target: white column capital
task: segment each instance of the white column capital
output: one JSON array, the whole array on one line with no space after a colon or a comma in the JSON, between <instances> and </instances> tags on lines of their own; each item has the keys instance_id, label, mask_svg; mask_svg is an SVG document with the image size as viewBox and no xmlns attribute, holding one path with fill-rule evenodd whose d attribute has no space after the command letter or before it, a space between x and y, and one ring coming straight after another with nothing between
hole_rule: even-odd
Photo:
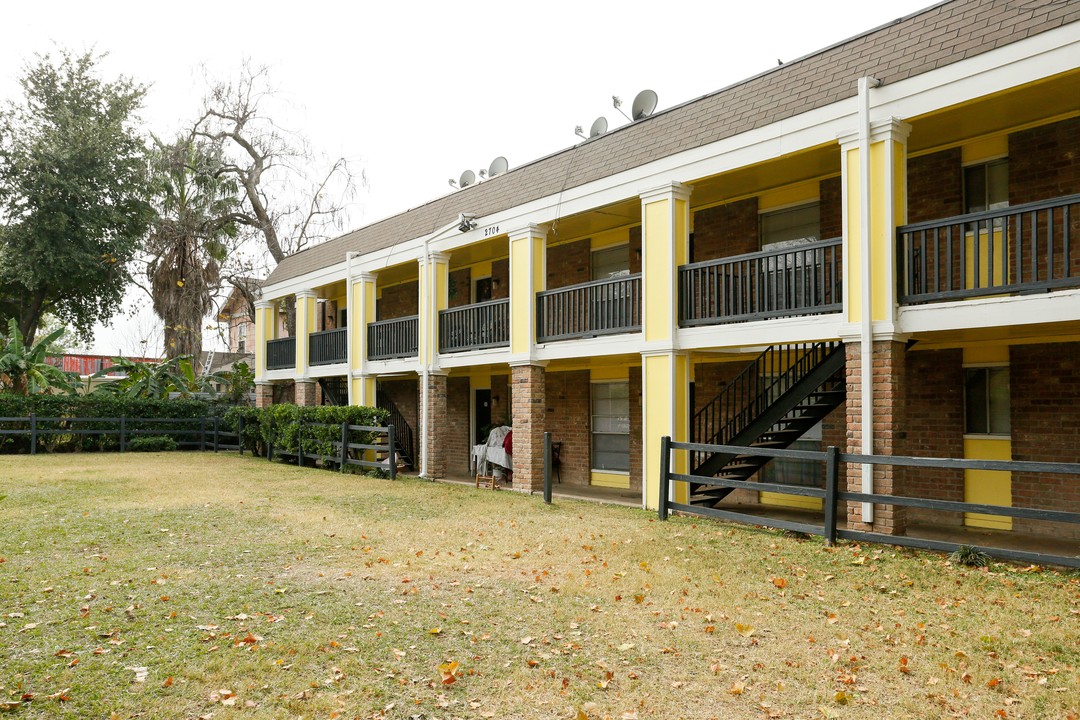
<instances>
[{"instance_id":1,"label":"white column capital","mask_svg":"<svg viewBox=\"0 0 1080 720\"><path fill-rule=\"evenodd\" d=\"M276 305L278 301L272 300L259 299L254 304L256 311L260 310L273 309Z\"/></svg>"},{"instance_id":2,"label":"white column capital","mask_svg":"<svg viewBox=\"0 0 1080 720\"><path fill-rule=\"evenodd\" d=\"M375 283L377 279L377 274L373 272L363 272L353 275L352 279L354 284L361 283Z\"/></svg>"},{"instance_id":3,"label":"white column capital","mask_svg":"<svg viewBox=\"0 0 1080 720\"><path fill-rule=\"evenodd\" d=\"M891 140L905 145L912 129L910 124L896 117L891 117L886 119L873 121L870 125L869 142L872 144L886 140ZM852 129L837 135L837 139L841 146L841 151L846 151L858 148L860 138L859 129Z\"/></svg>"},{"instance_id":4,"label":"white column capital","mask_svg":"<svg viewBox=\"0 0 1080 720\"><path fill-rule=\"evenodd\" d=\"M643 204L669 199L680 200L688 200L692 192L692 186L675 181L664 184L658 187L647 190L641 193L639 197Z\"/></svg>"},{"instance_id":5,"label":"white column capital","mask_svg":"<svg viewBox=\"0 0 1080 720\"><path fill-rule=\"evenodd\" d=\"M297 300L306 299L317 299L318 295L314 290L300 290L293 294Z\"/></svg>"},{"instance_id":6,"label":"white column capital","mask_svg":"<svg viewBox=\"0 0 1080 720\"><path fill-rule=\"evenodd\" d=\"M522 227L517 228L508 232L508 239L512 242L516 240L529 239L546 239L548 232L548 226L534 223L529 223Z\"/></svg>"},{"instance_id":7,"label":"white column capital","mask_svg":"<svg viewBox=\"0 0 1080 720\"><path fill-rule=\"evenodd\" d=\"M426 256L422 256L417 259L419 264L423 265L429 262L434 263L445 262L449 262L451 256L447 253L441 252L431 252Z\"/></svg>"}]
</instances>

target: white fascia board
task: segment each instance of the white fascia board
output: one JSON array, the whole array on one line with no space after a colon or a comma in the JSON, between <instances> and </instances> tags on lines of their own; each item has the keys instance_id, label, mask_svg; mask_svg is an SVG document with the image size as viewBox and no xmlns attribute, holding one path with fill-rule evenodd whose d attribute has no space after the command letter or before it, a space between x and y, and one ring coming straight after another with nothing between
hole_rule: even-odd
<instances>
[{"instance_id":1,"label":"white fascia board","mask_svg":"<svg viewBox=\"0 0 1080 720\"><path fill-rule=\"evenodd\" d=\"M898 329L907 334L956 330L1034 325L1080 321L1080 290L1061 290L1045 294L1010 297L1000 297L929 304L900 308L898 315Z\"/></svg>"},{"instance_id":2,"label":"white fascia board","mask_svg":"<svg viewBox=\"0 0 1080 720\"><path fill-rule=\"evenodd\" d=\"M337 376L347 376L349 372L348 364L343 362L334 364L314 366L309 366L308 371L308 376L312 378L330 377Z\"/></svg>"},{"instance_id":3,"label":"white fascia board","mask_svg":"<svg viewBox=\"0 0 1080 720\"><path fill-rule=\"evenodd\" d=\"M439 355L439 367L446 369L498 364L508 364L511 356L508 347L502 347L482 350L454 353L444 353Z\"/></svg>"},{"instance_id":4,"label":"white fascia board","mask_svg":"<svg viewBox=\"0 0 1080 720\"><path fill-rule=\"evenodd\" d=\"M272 370L268 370L264 376L263 380L267 382L274 381L291 381L297 378L295 372L295 368L284 368L286 369Z\"/></svg>"},{"instance_id":5,"label":"white fascia board","mask_svg":"<svg viewBox=\"0 0 1080 720\"><path fill-rule=\"evenodd\" d=\"M843 321L843 312L824 315L795 317L681 329L678 334L678 345L684 350L731 348L802 342L815 342L838 339Z\"/></svg>"},{"instance_id":6,"label":"white fascia board","mask_svg":"<svg viewBox=\"0 0 1080 720\"><path fill-rule=\"evenodd\" d=\"M537 345L533 356L538 360L545 361L629 354L640 354L645 348L645 343L640 332L617 335L609 335L593 338L552 342Z\"/></svg>"},{"instance_id":7,"label":"white fascia board","mask_svg":"<svg viewBox=\"0 0 1080 720\"><path fill-rule=\"evenodd\" d=\"M660 184L676 181L686 183L832 142L854 126L857 107L853 97L703 146L678 153L574 188L476 219L478 229L458 234L455 223L429 234L358 258L358 270L371 271L420 257L425 239L433 243L432 249L443 253L483 240L483 229L492 225L520 228L530 223L541 224L635 197ZM1076 58L1080 53L1080 22L1070 24L875 90L873 96L872 119L913 117L1076 68ZM277 297L291 293L295 287L315 287L312 273L266 289ZM344 259L334 272L344 277ZM854 85L859 78L853 74L850 82Z\"/></svg>"},{"instance_id":8,"label":"white fascia board","mask_svg":"<svg viewBox=\"0 0 1080 720\"><path fill-rule=\"evenodd\" d=\"M367 361L363 374L371 376L392 375L405 375L409 374L416 375L420 373L422 369L416 358L403 358L399 359L376 361ZM354 372L354 377L360 377L360 374Z\"/></svg>"}]
</instances>

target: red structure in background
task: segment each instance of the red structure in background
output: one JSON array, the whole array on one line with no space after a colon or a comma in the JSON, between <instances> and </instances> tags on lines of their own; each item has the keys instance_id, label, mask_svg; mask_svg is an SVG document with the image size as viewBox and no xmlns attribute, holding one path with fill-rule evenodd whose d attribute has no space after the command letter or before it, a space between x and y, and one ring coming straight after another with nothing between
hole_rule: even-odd
<instances>
[{"instance_id":1,"label":"red structure in background","mask_svg":"<svg viewBox=\"0 0 1080 720\"><path fill-rule=\"evenodd\" d=\"M113 365L112 356L104 355L70 354L65 354L60 356L52 356L47 358L47 362L60 368L66 372L74 372L82 376L92 375ZM157 363L160 359L154 358L141 358L129 357L125 360L141 363ZM107 373L107 377L118 377L124 374L120 371Z\"/></svg>"}]
</instances>

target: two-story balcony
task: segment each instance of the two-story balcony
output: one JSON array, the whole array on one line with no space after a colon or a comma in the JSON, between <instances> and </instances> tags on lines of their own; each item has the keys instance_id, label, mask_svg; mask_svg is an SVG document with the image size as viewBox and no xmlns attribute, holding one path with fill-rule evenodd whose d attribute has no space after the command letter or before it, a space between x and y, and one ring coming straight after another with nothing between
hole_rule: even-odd
<instances>
[{"instance_id":1,"label":"two-story balcony","mask_svg":"<svg viewBox=\"0 0 1080 720\"><path fill-rule=\"evenodd\" d=\"M903 226L897 232L898 297L901 304L910 305L990 296L1046 292L1057 289L1080 287L1080 248L1074 239L1080 232L1080 194Z\"/></svg>"},{"instance_id":2,"label":"two-story balcony","mask_svg":"<svg viewBox=\"0 0 1080 720\"><path fill-rule=\"evenodd\" d=\"M508 346L510 335L510 307L508 299L498 299L442 310L439 314L439 347L441 352L450 353Z\"/></svg>"},{"instance_id":3,"label":"two-story balcony","mask_svg":"<svg viewBox=\"0 0 1080 720\"><path fill-rule=\"evenodd\" d=\"M309 336L309 361L312 366L328 365L346 362L347 354L348 331L345 327L331 330L312 333Z\"/></svg>"},{"instance_id":4,"label":"two-story balcony","mask_svg":"<svg viewBox=\"0 0 1080 720\"><path fill-rule=\"evenodd\" d=\"M383 360L414 357L418 354L419 320L417 315L395 318L372 323L367 326L368 336L368 360Z\"/></svg>"},{"instance_id":5,"label":"two-story balcony","mask_svg":"<svg viewBox=\"0 0 1080 720\"><path fill-rule=\"evenodd\" d=\"M267 362L266 366L268 370L276 370L292 368L295 366L296 356L295 350L296 350L295 338L291 337L268 340L266 344Z\"/></svg>"},{"instance_id":6,"label":"two-story balcony","mask_svg":"<svg viewBox=\"0 0 1080 720\"><path fill-rule=\"evenodd\" d=\"M641 273L633 275L583 283L537 293L537 342L545 342L641 331Z\"/></svg>"},{"instance_id":7,"label":"two-story balcony","mask_svg":"<svg viewBox=\"0 0 1080 720\"><path fill-rule=\"evenodd\" d=\"M842 240L837 238L793 246L688 264L679 268L679 325L689 327L838 312L842 310Z\"/></svg>"}]
</instances>

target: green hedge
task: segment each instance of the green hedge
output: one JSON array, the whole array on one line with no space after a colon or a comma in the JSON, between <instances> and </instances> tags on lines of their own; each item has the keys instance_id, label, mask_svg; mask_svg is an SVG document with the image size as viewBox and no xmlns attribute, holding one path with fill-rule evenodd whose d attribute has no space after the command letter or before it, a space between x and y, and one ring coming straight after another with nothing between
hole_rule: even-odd
<instances>
[{"instance_id":1,"label":"green hedge","mask_svg":"<svg viewBox=\"0 0 1080 720\"><path fill-rule=\"evenodd\" d=\"M131 451L140 452L154 452L173 451L177 450L177 443L172 437L166 436L143 436L132 439L128 446Z\"/></svg>"},{"instance_id":2,"label":"green hedge","mask_svg":"<svg viewBox=\"0 0 1080 720\"><path fill-rule=\"evenodd\" d=\"M222 403L196 399L133 399L94 393L86 396L44 395L25 396L0 393L0 417L26 418L33 414L38 418L37 427L42 430L103 430L109 433L100 435L46 434L39 439L40 449L45 452L106 451L119 450L115 422L70 422L65 418L127 418L125 425L130 439L144 435L166 435L178 443L196 441L198 437L189 433L195 426L169 432L170 428L160 423L138 422L146 418L185 419L213 418L224 413L226 406ZM29 452L30 439L25 436L0 436L0 454ZM4 429L29 429L29 422L4 421L0 425ZM61 418L50 421L40 418Z\"/></svg>"},{"instance_id":3,"label":"green hedge","mask_svg":"<svg viewBox=\"0 0 1080 720\"><path fill-rule=\"evenodd\" d=\"M300 446L300 430L303 426L303 450L305 454L336 456L339 452L332 444L340 441L340 425L344 423L363 426L384 426L389 411L365 406L324 406L302 407L289 404L276 404L264 409L248 407L232 407L224 414L224 422L232 429L238 426L240 418L243 418L243 440L246 451L265 456L268 444L272 442L275 453L297 453ZM374 434L353 432L349 439L355 443L371 443Z\"/></svg>"}]
</instances>

